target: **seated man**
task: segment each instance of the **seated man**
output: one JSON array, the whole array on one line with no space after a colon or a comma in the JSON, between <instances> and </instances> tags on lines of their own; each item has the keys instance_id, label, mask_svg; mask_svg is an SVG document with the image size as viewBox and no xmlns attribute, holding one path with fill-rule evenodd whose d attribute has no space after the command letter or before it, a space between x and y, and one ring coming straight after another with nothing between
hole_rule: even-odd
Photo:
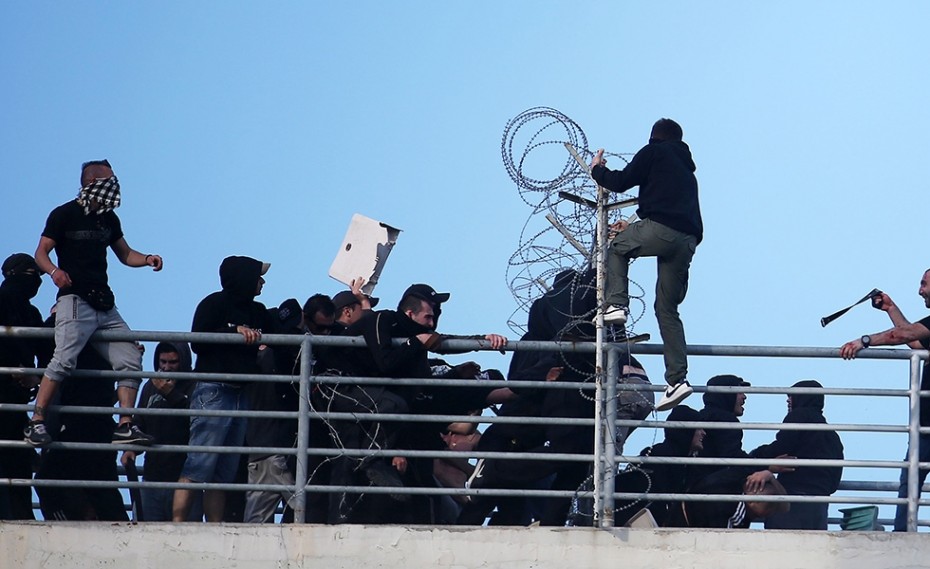
<instances>
[{"instance_id":1,"label":"seated man","mask_svg":"<svg viewBox=\"0 0 930 569\"><path fill-rule=\"evenodd\" d=\"M695 465L655 463L637 467L632 465L618 475L616 481L617 492L646 492L660 494L679 494L687 492L690 477L689 471ZM665 457L694 457L703 449L704 429L696 428L667 426L664 430L665 436L664 442L643 449L640 456ZM675 513L681 509L681 501L656 500L644 503L639 500L617 501L615 520L617 526L623 525L645 505L649 510L660 527L670 526ZM699 412L685 405L679 405L673 409L667 419L669 421L697 422L701 420Z\"/></svg>"},{"instance_id":2,"label":"seated man","mask_svg":"<svg viewBox=\"0 0 930 569\"><path fill-rule=\"evenodd\" d=\"M750 453L753 457L772 458L787 455L799 458L816 459L844 459L843 446L837 433L833 431L811 430L782 430L777 433L775 442L758 447ZM801 466L779 473L777 478L789 494L805 496L830 496L837 490L842 476L842 467ZM827 530L829 503L791 502L790 511L773 515L765 520L766 529L796 529ZM823 414L824 398L823 394L788 394L788 412L783 423L798 423L827 424ZM821 384L813 379L795 383L792 387L823 388Z\"/></svg>"},{"instance_id":3,"label":"seated man","mask_svg":"<svg viewBox=\"0 0 930 569\"><path fill-rule=\"evenodd\" d=\"M748 499L741 501L683 501L680 513L675 511L675 520L671 525L679 527L704 528L748 528L751 521L765 519L774 514L788 511L790 506L788 502L752 501L748 498L753 495L786 495L785 489L768 470L757 471L747 476L742 468L728 468L719 471L701 480L689 490L691 494L726 494L731 495L746 494Z\"/></svg>"}]
</instances>

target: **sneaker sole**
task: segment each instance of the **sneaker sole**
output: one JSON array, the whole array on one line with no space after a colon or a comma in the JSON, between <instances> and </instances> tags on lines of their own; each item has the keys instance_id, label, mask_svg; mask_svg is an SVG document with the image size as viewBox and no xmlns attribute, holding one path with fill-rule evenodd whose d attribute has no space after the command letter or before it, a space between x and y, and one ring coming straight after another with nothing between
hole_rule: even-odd
<instances>
[{"instance_id":1,"label":"sneaker sole","mask_svg":"<svg viewBox=\"0 0 930 569\"><path fill-rule=\"evenodd\" d=\"M403 488L403 481L398 477L395 479L377 470L367 469L365 474L370 483L378 487ZM389 493L390 498L396 501L401 502L409 501L411 495L407 494Z\"/></svg>"},{"instance_id":2,"label":"sneaker sole","mask_svg":"<svg viewBox=\"0 0 930 569\"><path fill-rule=\"evenodd\" d=\"M155 442L151 440L141 439L115 439L111 441L111 444L118 444L116 445L124 444L134 444L142 446L150 446Z\"/></svg>"},{"instance_id":3,"label":"sneaker sole","mask_svg":"<svg viewBox=\"0 0 930 569\"><path fill-rule=\"evenodd\" d=\"M676 387L671 395L666 393L655 407L656 411L664 411L672 408L676 406L693 393L693 388L686 384Z\"/></svg>"}]
</instances>

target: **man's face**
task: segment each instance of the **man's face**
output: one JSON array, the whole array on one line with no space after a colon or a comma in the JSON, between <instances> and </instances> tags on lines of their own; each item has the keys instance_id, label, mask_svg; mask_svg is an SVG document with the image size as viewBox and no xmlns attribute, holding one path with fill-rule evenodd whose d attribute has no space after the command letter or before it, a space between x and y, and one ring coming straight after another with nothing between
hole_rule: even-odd
<instances>
[{"instance_id":1,"label":"man's face","mask_svg":"<svg viewBox=\"0 0 930 569\"><path fill-rule=\"evenodd\" d=\"M318 311L313 316L307 323L307 328L313 335L327 335L331 334L334 321L334 315L327 316Z\"/></svg>"},{"instance_id":2,"label":"man's face","mask_svg":"<svg viewBox=\"0 0 930 569\"><path fill-rule=\"evenodd\" d=\"M707 431L700 428L695 430L691 443L690 448L690 453L693 454L703 450L703 441Z\"/></svg>"},{"instance_id":3,"label":"man's face","mask_svg":"<svg viewBox=\"0 0 930 569\"><path fill-rule=\"evenodd\" d=\"M734 413L737 417L744 415L744 410L745 404L747 397L745 393L737 393L734 408Z\"/></svg>"},{"instance_id":4,"label":"man's face","mask_svg":"<svg viewBox=\"0 0 930 569\"><path fill-rule=\"evenodd\" d=\"M353 304L343 307L340 312L339 322L346 326L353 324L359 320L363 313L360 303L353 303Z\"/></svg>"},{"instance_id":5,"label":"man's face","mask_svg":"<svg viewBox=\"0 0 930 569\"><path fill-rule=\"evenodd\" d=\"M926 308L930 308L930 271L926 271L923 275L920 282L920 287L918 293L924 300Z\"/></svg>"},{"instance_id":6,"label":"man's face","mask_svg":"<svg viewBox=\"0 0 930 569\"><path fill-rule=\"evenodd\" d=\"M262 291L264 285L266 281L265 280L262 276L259 276L259 277L256 289L256 296L260 295Z\"/></svg>"},{"instance_id":7,"label":"man's face","mask_svg":"<svg viewBox=\"0 0 930 569\"><path fill-rule=\"evenodd\" d=\"M409 310L405 313L409 318L415 322L429 329L434 329L434 323L435 319L434 312L432 305L426 301L422 300L420 302L420 310L416 312Z\"/></svg>"},{"instance_id":8,"label":"man's face","mask_svg":"<svg viewBox=\"0 0 930 569\"><path fill-rule=\"evenodd\" d=\"M163 372L176 372L180 370L181 361L180 356L177 352L160 352L158 359L158 371Z\"/></svg>"}]
</instances>

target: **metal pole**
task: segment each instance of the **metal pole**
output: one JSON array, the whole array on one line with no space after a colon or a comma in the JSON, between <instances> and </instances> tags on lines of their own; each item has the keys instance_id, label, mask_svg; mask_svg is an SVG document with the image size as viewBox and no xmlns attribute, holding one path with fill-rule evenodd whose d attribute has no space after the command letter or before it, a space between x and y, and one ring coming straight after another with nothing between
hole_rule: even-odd
<instances>
[{"instance_id":1,"label":"metal pole","mask_svg":"<svg viewBox=\"0 0 930 569\"><path fill-rule=\"evenodd\" d=\"M603 472L604 466L603 457L605 445L602 411L604 403L604 357L605 341L604 316L606 279L605 254L607 235L607 210L605 206L607 191L598 184L597 205L597 235L594 259L596 270L596 333L595 368L596 388L595 392L594 489L594 526L599 525L606 515L603 502ZM612 450L608 454L614 455Z\"/></svg>"},{"instance_id":2,"label":"metal pole","mask_svg":"<svg viewBox=\"0 0 930 569\"><path fill-rule=\"evenodd\" d=\"M600 522L600 528L610 528L614 526L615 499L614 498L617 448L616 444L617 430L616 426L618 397L617 392L617 386L619 379L619 369L620 361L617 348L607 347L607 374L605 400L605 424L603 472L603 512Z\"/></svg>"},{"instance_id":3,"label":"metal pole","mask_svg":"<svg viewBox=\"0 0 930 569\"><path fill-rule=\"evenodd\" d=\"M307 471L308 461L310 405L309 401L310 389L310 378L312 367L312 351L311 336L306 334L301 345L300 358L300 368L299 391L297 450L295 476L295 500L294 509L295 523L304 523L306 519L306 493L305 488L308 483L308 475Z\"/></svg>"},{"instance_id":4,"label":"metal pole","mask_svg":"<svg viewBox=\"0 0 930 569\"><path fill-rule=\"evenodd\" d=\"M907 532L917 532L917 522L918 502L920 498L919 475L920 414L919 410L920 402L920 357L916 353L910 357L909 413L908 434L908 463L907 467L908 479L907 491L908 495L907 508Z\"/></svg>"}]
</instances>

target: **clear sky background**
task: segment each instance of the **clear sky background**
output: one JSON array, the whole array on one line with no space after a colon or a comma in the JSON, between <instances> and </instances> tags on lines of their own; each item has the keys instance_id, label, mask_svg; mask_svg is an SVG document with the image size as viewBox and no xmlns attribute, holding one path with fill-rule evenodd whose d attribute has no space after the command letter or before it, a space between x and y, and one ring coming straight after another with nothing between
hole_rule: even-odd
<instances>
[{"instance_id":1,"label":"clear sky background","mask_svg":"<svg viewBox=\"0 0 930 569\"><path fill-rule=\"evenodd\" d=\"M502 166L501 139L506 122L531 106L554 107L581 125L591 146L618 153L639 150L656 118L670 117L681 123L697 164L706 233L692 266L690 291L681 309L689 344L832 346L889 327L885 315L862 305L824 330L818 320L877 287L889 292L912 320L927 314L916 293L920 275L930 264L919 243L927 192L928 73L930 4L923 2L527 2L196 2L4 2L0 7L0 169L5 173L0 252L33 252L48 213L78 191L80 163L108 157L121 181L124 202L118 211L130 246L165 257L163 272L122 267L111 254L110 277L121 313L138 330L188 330L198 300L219 288L217 267L228 254L248 255L273 263L261 300L269 306L343 288L326 274L354 212L403 229L375 293L389 309L409 283L426 282L453 295L443 312L441 329L450 333L509 332L506 322L517 306L504 275L530 211ZM736 373L758 385L786 385L810 377L832 387L906 388L906 363L692 358L690 378L698 385L716 373ZM905 423L905 400L828 398L826 414L830 422ZM845 436L848 458L900 459L906 449L905 435ZM645 287L648 310L636 330L659 337L652 310L655 261L636 262L631 277ZM745 421L778 422L785 416L784 396L755 395L748 401ZM896 480L897 471L847 472L846 478ZM55 289L47 279L35 303L45 311L53 302ZM478 359L487 367L507 368L509 357L486 353ZM746 432L745 447L769 441L772 433ZM662 359L647 357L648 372L661 384ZM654 431L642 431L627 452L653 442Z\"/></svg>"}]
</instances>

